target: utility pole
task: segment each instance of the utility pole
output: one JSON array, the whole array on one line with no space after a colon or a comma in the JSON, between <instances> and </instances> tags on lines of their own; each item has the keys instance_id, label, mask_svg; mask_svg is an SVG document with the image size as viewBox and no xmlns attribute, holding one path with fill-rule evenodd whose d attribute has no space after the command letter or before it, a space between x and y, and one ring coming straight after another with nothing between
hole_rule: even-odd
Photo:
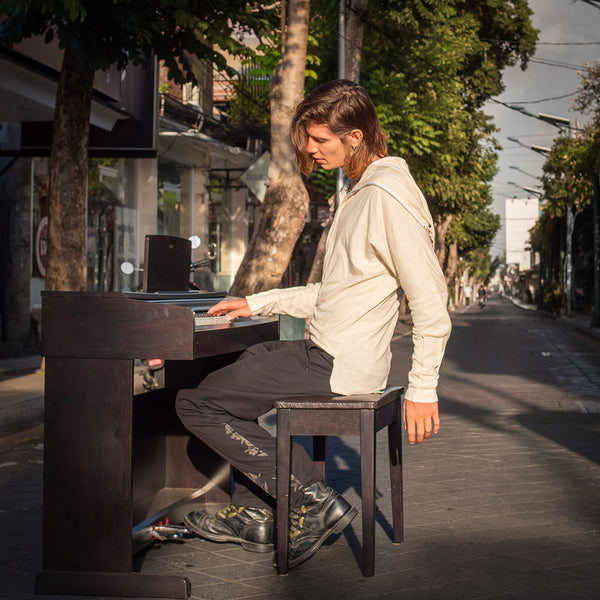
<instances>
[{"instance_id":1,"label":"utility pole","mask_svg":"<svg viewBox=\"0 0 600 600\"><path fill-rule=\"evenodd\" d=\"M566 316L570 317L572 312L573 296L573 276L572 247L574 224L575 217L571 198L569 198L565 208L566 224L565 255L563 273L565 290L566 304ZM557 127L563 134L566 127L567 137L571 139L571 125L569 119L557 116L542 113L538 113L538 118Z\"/></svg>"},{"instance_id":2,"label":"utility pole","mask_svg":"<svg viewBox=\"0 0 600 600\"><path fill-rule=\"evenodd\" d=\"M346 43L346 15L345 0L339 0L338 29L338 79L345 79L346 63L345 65ZM336 199L336 206L339 206L341 199L341 193L344 181L343 169L338 167L337 172Z\"/></svg>"},{"instance_id":3,"label":"utility pole","mask_svg":"<svg viewBox=\"0 0 600 600\"><path fill-rule=\"evenodd\" d=\"M600 327L600 188L598 171L593 174L593 209L592 213L593 217L593 248L594 258L593 263L594 269L593 273L594 289L594 307L593 312L592 327Z\"/></svg>"}]
</instances>

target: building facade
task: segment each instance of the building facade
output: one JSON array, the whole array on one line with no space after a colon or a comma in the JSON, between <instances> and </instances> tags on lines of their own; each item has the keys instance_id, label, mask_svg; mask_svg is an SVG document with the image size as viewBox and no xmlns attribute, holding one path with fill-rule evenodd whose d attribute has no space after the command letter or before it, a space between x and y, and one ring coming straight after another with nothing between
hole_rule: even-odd
<instances>
[{"instance_id":1,"label":"building facade","mask_svg":"<svg viewBox=\"0 0 600 600\"><path fill-rule=\"evenodd\" d=\"M535 224L539 216L540 208L538 198L509 198L505 200L505 238L507 273L505 277L505 283L513 295L521 295L525 301L534 302L539 286L539 267L540 259L538 254L532 251L530 239L530 230Z\"/></svg>"},{"instance_id":2,"label":"building facade","mask_svg":"<svg viewBox=\"0 0 600 600\"><path fill-rule=\"evenodd\" d=\"M506 260L507 264L517 264L519 271L528 271L539 261L532 255L529 230L534 226L539 216L539 200L535 198L510 198L505 200L505 214Z\"/></svg>"},{"instance_id":3,"label":"building facade","mask_svg":"<svg viewBox=\"0 0 600 600\"><path fill-rule=\"evenodd\" d=\"M119 291L136 289L140 286L145 234L165 234L183 237L198 236L202 244L193 252L192 261L208 258L210 266L194 273L195 283L203 289L228 290L243 259L259 202L240 177L260 156L261 146L250 139L229 136L225 125L213 111L213 69L210 63L198 60L192 64L199 86L176 86L169 82L159 64L147 69L132 67L121 73L114 70L96 76L91 121L88 197L88 242L87 265L88 291ZM0 54L0 198L1 268L0 355L17 355L36 346L39 340L41 297L44 284L48 223L47 196L50 135L61 55L57 47L45 44L42 39L34 39ZM122 262L131 262L137 270L128 276L119 269Z\"/></svg>"}]
</instances>

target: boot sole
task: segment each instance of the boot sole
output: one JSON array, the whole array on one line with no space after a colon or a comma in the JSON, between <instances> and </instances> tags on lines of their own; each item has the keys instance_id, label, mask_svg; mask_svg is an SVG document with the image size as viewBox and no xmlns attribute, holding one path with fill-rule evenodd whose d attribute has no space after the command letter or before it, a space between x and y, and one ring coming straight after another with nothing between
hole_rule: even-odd
<instances>
[{"instance_id":1,"label":"boot sole","mask_svg":"<svg viewBox=\"0 0 600 600\"><path fill-rule=\"evenodd\" d=\"M214 542L220 543L224 543L228 542L240 544L244 550L257 553L265 553L273 551L274 544L262 544L254 542L250 542L239 537L229 536L225 534L219 535L206 532L196 527L184 517L183 519L184 523L188 526L199 536Z\"/></svg>"},{"instance_id":2,"label":"boot sole","mask_svg":"<svg viewBox=\"0 0 600 600\"><path fill-rule=\"evenodd\" d=\"M350 508L335 524L335 525L328 530L306 551L301 555L293 559L288 559L288 568L292 568L304 562L314 555L328 538L332 535L341 533L352 521L357 516L358 512L356 508Z\"/></svg>"}]
</instances>

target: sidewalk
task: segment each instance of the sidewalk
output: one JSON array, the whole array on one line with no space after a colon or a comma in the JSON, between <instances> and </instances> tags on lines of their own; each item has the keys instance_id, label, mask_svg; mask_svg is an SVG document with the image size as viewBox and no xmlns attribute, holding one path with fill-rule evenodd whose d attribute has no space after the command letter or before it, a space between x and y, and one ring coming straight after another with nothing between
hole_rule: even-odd
<instances>
[{"instance_id":1,"label":"sidewalk","mask_svg":"<svg viewBox=\"0 0 600 600\"><path fill-rule=\"evenodd\" d=\"M546 312L538 310L537 306L523 302L519 299L509 296L503 296L503 298L510 301L516 306L525 310L535 311L539 314L556 321L560 326L569 327L600 340L600 327L591 327L592 319L590 315L575 313L570 317L566 317L562 316L558 317Z\"/></svg>"},{"instance_id":2,"label":"sidewalk","mask_svg":"<svg viewBox=\"0 0 600 600\"><path fill-rule=\"evenodd\" d=\"M270 554L250 554L234 544L216 544L192 536L183 543L157 544L134 558L135 568L145 573L183 573L191 582L193 600L593 600L600 590L600 443L600 416L571 409L582 393L600 399L599 386L588 381L588 391L581 393L583 374L575 369L563 386L549 378L567 360L541 344L554 337L570 335L566 329L558 333L552 321L496 300L482 311L476 306L453 314L454 335L444 366L440 389L443 430L421 446L404 445L405 542L397 546L390 542L391 512L385 431L377 437L377 509L375 577L363 578L360 571L361 533L360 515L340 536L334 536L314 558L283 576L275 575ZM41 534L43 430L40 425L14 436L10 450L0 444L0 600L84 600L74 596L34 596L34 573L41 568ZM360 507L359 453L356 438L331 438L329 482L355 506ZM39 363L33 360L20 367L1 365L0 398L5 399L5 385L22 386L24 404L43 393L43 382L33 377ZM404 318L396 331L391 384L403 384L411 352L410 327ZM582 337L588 352L595 352L593 341ZM9 406L22 407L15 390ZM497 357L507 362L509 369L495 367ZM35 381L34 390L24 384L28 377Z\"/></svg>"},{"instance_id":3,"label":"sidewalk","mask_svg":"<svg viewBox=\"0 0 600 600\"><path fill-rule=\"evenodd\" d=\"M41 361L39 354L17 358L0 360L0 437L27 429L43 420L44 396L44 374L40 371Z\"/></svg>"}]
</instances>

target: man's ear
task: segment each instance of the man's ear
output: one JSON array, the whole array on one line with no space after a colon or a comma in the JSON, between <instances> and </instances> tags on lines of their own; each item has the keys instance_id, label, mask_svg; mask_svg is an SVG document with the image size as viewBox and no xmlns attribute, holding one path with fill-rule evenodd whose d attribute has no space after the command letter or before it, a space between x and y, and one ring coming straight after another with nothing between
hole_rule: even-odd
<instances>
[{"instance_id":1,"label":"man's ear","mask_svg":"<svg viewBox=\"0 0 600 600\"><path fill-rule=\"evenodd\" d=\"M359 129L353 129L347 136L347 140L349 141L351 146L354 147L358 146L362 141L363 139L363 132Z\"/></svg>"}]
</instances>

